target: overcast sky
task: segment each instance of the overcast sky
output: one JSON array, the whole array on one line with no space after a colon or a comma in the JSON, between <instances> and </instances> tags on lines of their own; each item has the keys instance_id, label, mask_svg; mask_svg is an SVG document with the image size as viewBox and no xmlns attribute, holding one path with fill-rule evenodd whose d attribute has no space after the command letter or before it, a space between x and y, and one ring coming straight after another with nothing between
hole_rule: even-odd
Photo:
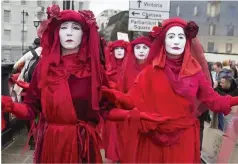
<instances>
[{"instance_id":1,"label":"overcast sky","mask_svg":"<svg viewBox=\"0 0 238 164\"><path fill-rule=\"evenodd\" d=\"M90 6L90 11L91 9L94 13L96 17L97 16L104 10L108 9L123 10L128 10L129 8L129 0L89 0L91 1Z\"/></svg>"}]
</instances>

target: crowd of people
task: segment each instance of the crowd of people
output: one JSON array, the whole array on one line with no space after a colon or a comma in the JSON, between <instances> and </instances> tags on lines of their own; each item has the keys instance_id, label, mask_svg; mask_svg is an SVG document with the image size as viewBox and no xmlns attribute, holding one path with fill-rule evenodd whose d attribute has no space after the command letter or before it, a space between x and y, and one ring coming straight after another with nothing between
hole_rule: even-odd
<instances>
[{"instance_id":1,"label":"crowd of people","mask_svg":"<svg viewBox=\"0 0 238 164\"><path fill-rule=\"evenodd\" d=\"M165 20L160 26L156 26L147 36L141 36L130 42L119 40L107 43L99 36L98 29L94 15L91 11L85 10L80 11L68 10L61 11L57 4L47 8L48 19L43 21L38 31L38 35L40 39L40 46L33 50L29 51L31 57L27 60L19 60L14 67L15 71L10 80L14 93L12 97L2 95L2 111L12 113L20 119L31 120L32 127L29 133L33 135L35 143L34 163L103 163L100 149L104 149L106 158L111 162L130 163L200 163L201 132L199 117L209 109L222 115L229 115L232 107L238 105L237 88L234 77L237 72L231 64L232 71L218 69L218 63L213 64L213 69L216 73L214 84L202 47L197 37L199 28L196 23L192 21L188 22L178 17ZM235 118L234 125L238 125L238 118ZM13 88L21 88L19 91ZM35 59L34 50L37 54Z\"/></svg>"},{"instance_id":2,"label":"crowd of people","mask_svg":"<svg viewBox=\"0 0 238 164\"><path fill-rule=\"evenodd\" d=\"M238 96L238 77L237 66L236 61L225 61L221 62L210 63L212 66L211 73L212 71L212 78L214 83L213 87L215 91L221 95L229 95L233 97ZM220 129L222 131L226 132L228 123L230 123L231 119L231 115L224 116L222 113L218 113L218 129Z\"/></svg>"}]
</instances>

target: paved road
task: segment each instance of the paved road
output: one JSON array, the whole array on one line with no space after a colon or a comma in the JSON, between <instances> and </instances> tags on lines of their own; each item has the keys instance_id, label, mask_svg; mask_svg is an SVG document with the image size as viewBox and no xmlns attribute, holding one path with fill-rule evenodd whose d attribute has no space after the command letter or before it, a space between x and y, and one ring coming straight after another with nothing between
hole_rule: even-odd
<instances>
[{"instance_id":1,"label":"paved road","mask_svg":"<svg viewBox=\"0 0 238 164\"><path fill-rule=\"evenodd\" d=\"M9 145L3 150L1 156L2 154L2 163L33 163L32 159L33 153L33 151L31 150L25 150L24 152L24 146L25 148L27 137L27 133L25 129L21 134L16 135L14 142Z\"/></svg>"},{"instance_id":2,"label":"paved road","mask_svg":"<svg viewBox=\"0 0 238 164\"><path fill-rule=\"evenodd\" d=\"M26 144L27 138L27 133L25 129L21 134L16 135L14 142L9 145L3 150L2 151L2 163L22 163L20 164L27 163L33 163L33 151L28 149L24 150L24 148ZM104 156L104 151L103 150L101 151L103 158ZM107 161L104 157L104 163L108 162Z\"/></svg>"}]
</instances>

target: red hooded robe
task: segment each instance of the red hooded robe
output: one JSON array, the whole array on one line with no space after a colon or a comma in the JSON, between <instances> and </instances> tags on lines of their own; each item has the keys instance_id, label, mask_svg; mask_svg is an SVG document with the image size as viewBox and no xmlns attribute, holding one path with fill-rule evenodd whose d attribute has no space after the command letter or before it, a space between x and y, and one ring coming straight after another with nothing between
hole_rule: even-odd
<instances>
[{"instance_id":1,"label":"red hooded robe","mask_svg":"<svg viewBox=\"0 0 238 164\"><path fill-rule=\"evenodd\" d=\"M116 40L118 41L110 42L108 45L106 49L106 72L105 72L109 80L110 87L115 88L117 85L121 71L123 61L128 55L129 46L130 47L128 42L121 40ZM103 128L103 137L102 135L103 142L103 146L105 150L105 157L113 161L118 161L119 159L119 155L118 148L119 146L117 140L117 134L116 123L108 120L106 120L104 125ZM125 55L123 59L116 59L114 54L114 50L116 47L120 47L124 48L125 52Z\"/></svg>"},{"instance_id":2,"label":"red hooded robe","mask_svg":"<svg viewBox=\"0 0 238 164\"><path fill-rule=\"evenodd\" d=\"M152 163L200 163L199 121L196 115L198 109L194 102L198 100L206 105L210 109L217 112L222 112L228 115L231 106L237 104L237 98L232 100L230 96L221 96L214 92L204 74L200 65L195 58L191 56L190 48L192 38L196 36L198 29L193 25L179 18L171 18L163 22L162 29L152 47L151 53L156 56L152 65L147 66L137 77L134 85L124 97L116 96L119 101L126 100L127 103L130 102L141 112L145 112L152 115L156 112L161 118L165 118L168 120L153 122L138 120L126 120L124 130L128 138L123 138L124 146L121 162ZM164 42L166 33L172 26L179 26L183 28L186 34L187 40L183 55L177 59L171 59L167 57Z\"/></svg>"},{"instance_id":3,"label":"red hooded robe","mask_svg":"<svg viewBox=\"0 0 238 164\"><path fill-rule=\"evenodd\" d=\"M47 8L48 20L44 21L43 26L40 28L42 48L42 57L34 71L31 83L27 91L23 104L14 103L7 97L3 97L2 103L6 111L7 106L18 118L25 119L34 119L36 113L40 113L40 118L38 125L36 149L34 155L34 161L37 163L80 163L84 162L91 163L102 163L100 151L100 137L97 130L97 126L100 120L99 112L100 88L103 82L103 74L99 59L99 36L97 30L96 22L92 11L79 11L67 10L61 11L57 5ZM61 56L61 49L59 37L59 30L61 23L66 21L73 21L78 23L82 26L83 34L82 41L78 53Z\"/></svg>"}]
</instances>

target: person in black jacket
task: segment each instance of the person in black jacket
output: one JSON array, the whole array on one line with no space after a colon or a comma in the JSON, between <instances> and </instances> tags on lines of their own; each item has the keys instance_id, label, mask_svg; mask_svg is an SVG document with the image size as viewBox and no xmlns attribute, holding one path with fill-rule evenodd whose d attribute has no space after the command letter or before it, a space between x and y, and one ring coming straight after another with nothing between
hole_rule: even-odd
<instances>
[{"instance_id":1,"label":"person in black jacket","mask_svg":"<svg viewBox=\"0 0 238 164\"><path fill-rule=\"evenodd\" d=\"M218 86L214 89L221 95L229 95L233 97L236 96L238 96L238 87L236 83L234 77L233 79L233 74L232 70L228 69L224 69L219 73L218 78ZM227 115L229 116L225 116L224 123L224 127L223 131L225 132L228 124L231 118L231 115Z\"/></svg>"}]
</instances>

